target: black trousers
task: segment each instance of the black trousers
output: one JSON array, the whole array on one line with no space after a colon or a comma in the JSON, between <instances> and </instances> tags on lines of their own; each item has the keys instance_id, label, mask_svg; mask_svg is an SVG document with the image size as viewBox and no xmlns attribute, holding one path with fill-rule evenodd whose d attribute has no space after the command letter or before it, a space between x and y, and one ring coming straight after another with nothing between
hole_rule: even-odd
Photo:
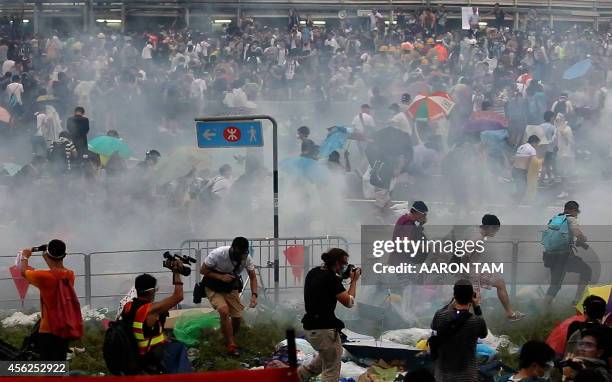
<instances>
[{"instance_id":1,"label":"black trousers","mask_svg":"<svg viewBox=\"0 0 612 382\"><path fill-rule=\"evenodd\" d=\"M49 333L38 333L36 336L36 351L42 361L66 361L66 357L69 349L68 346L68 340L56 336Z\"/></svg>"},{"instance_id":2,"label":"black trousers","mask_svg":"<svg viewBox=\"0 0 612 382\"><path fill-rule=\"evenodd\" d=\"M546 294L551 297L555 297L561 288L561 285L567 273L578 273L580 276L580 284L586 284L591 280L592 272L591 268L583 259L571 252L567 252L565 253L544 253L544 265L550 269L551 275L550 285Z\"/></svg>"}]
</instances>

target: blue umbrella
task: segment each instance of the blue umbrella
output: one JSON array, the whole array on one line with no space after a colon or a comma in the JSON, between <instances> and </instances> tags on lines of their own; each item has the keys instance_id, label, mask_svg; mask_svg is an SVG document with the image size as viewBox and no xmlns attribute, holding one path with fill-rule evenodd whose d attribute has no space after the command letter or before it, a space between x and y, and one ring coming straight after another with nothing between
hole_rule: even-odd
<instances>
[{"instance_id":1,"label":"blue umbrella","mask_svg":"<svg viewBox=\"0 0 612 382\"><path fill-rule=\"evenodd\" d=\"M344 147L349 135L347 128L342 126L333 126L329 131L327 136L320 146L319 153L320 157L326 158L334 151L342 150Z\"/></svg>"},{"instance_id":2,"label":"blue umbrella","mask_svg":"<svg viewBox=\"0 0 612 382\"><path fill-rule=\"evenodd\" d=\"M591 59L585 59L575 64L565 71L563 75L563 79L568 80L576 79L585 75L589 70L592 66L592 62Z\"/></svg>"},{"instance_id":3,"label":"blue umbrella","mask_svg":"<svg viewBox=\"0 0 612 382\"><path fill-rule=\"evenodd\" d=\"M330 174L329 169L315 160L301 156L299 157L293 157L285 159L279 163L279 170L296 177L300 177L308 180L314 183L323 184L328 181Z\"/></svg>"}]
</instances>

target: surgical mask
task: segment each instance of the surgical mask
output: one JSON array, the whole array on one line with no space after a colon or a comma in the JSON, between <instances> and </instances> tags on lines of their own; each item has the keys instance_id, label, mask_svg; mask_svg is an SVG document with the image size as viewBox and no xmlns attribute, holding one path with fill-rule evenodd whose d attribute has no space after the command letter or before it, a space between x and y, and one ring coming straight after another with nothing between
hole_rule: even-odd
<instances>
[{"instance_id":1,"label":"surgical mask","mask_svg":"<svg viewBox=\"0 0 612 382\"><path fill-rule=\"evenodd\" d=\"M342 275L346 272L348 268L348 264L346 264L342 266L340 272L339 271L340 275Z\"/></svg>"}]
</instances>

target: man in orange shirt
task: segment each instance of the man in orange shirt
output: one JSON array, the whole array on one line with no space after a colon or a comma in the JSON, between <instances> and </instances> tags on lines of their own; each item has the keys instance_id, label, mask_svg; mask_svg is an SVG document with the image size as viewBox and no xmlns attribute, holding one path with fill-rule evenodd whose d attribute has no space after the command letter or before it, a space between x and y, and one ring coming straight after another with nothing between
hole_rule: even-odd
<instances>
[{"instance_id":1,"label":"man in orange shirt","mask_svg":"<svg viewBox=\"0 0 612 382\"><path fill-rule=\"evenodd\" d=\"M48 315L47 306L53 306L57 305L57 294L59 281L63 279L68 279L71 286L74 286L75 275L73 271L64 267L63 260L66 255L66 246L64 242L55 238L49 242L43 252L43 257L50 270L36 270L28 266L28 262L29 258L32 254L32 248L24 249L21 252L21 273L24 278L40 290L41 302L41 318L36 336L36 350L41 360L48 361L65 361L68 350L68 341L64 339L51 334Z\"/></svg>"}]
</instances>

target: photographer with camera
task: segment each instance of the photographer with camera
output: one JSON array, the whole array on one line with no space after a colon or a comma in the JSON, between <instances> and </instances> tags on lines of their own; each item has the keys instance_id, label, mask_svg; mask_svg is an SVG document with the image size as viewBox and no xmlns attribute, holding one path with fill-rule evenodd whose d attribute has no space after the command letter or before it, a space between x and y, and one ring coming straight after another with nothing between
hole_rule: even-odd
<instances>
[{"instance_id":1,"label":"photographer with camera","mask_svg":"<svg viewBox=\"0 0 612 382\"><path fill-rule=\"evenodd\" d=\"M41 318L35 327L35 331L30 339L35 347L35 351L40 361L65 361L69 349L68 345L70 340L75 340L83 336L83 323L78 298L74 289L75 276L73 271L64 267L63 260L66 255L66 245L62 240L54 239L46 245L24 249L20 252L19 259L20 272L23 278L40 290L41 308ZM50 270L36 270L29 266L29 258L36 252L42 252L42 257Z\"/></svg>"},{"instance_id":2,"label":"photographer with camera","mask_svg":"<svg viewBox=\"0 0 612 382\"><path fill-rule=\"evenodd\" d=\"M361 274L361 269L348 264L349 253L336 247L321 255L324 264L309 271L305 279L304 294L305 307L306 313L302 320L303 325L307 339L318 353L316 357L308 364L302 365L298 370L299 381L307 381L320 374L323 382L337 382L340 376L342 349L340 332L344 327L344 323L335 316L335 309L338 301L347 308L352 308L355 302L357 283ZM351 278L348 292L343 285L342 280Z\"/></svg>"},{"instance_id":3,"label":"photographer with camera","mask_svg":"<svg viewBox=\"0 0 612 382\"><path fill-rule=\"evenodd\" d=\"M257 281L254 264L249 254L249 241L243 237L235 237L232 242L231 246L223 246L211 251L205 259L201 269L203 275L202 284L206 296L215 310L219 313L221 329L229 356L239 356L238 348L235 342L235 335L239 332L244 307L241 302L240 295L243 289L241 274L245 267L249 277L251 293L250 307L254 308L257 304ZM194 303L200 293L197 288L194 292Z\"/></svg>"},{"instance_id":4,"label":"photographer with camera","mask_svg":"<svg viewBox=\"0 0 612 382\"><path fill-rule=\"evenodd\" d=\"M168 373L180 373L191 372L192 368L187 357L187 350L184 344L177 342L170 342L165 336L163 332L168 311L180 303L183 299L183 283L180 276L186 274L185 260L164 255L165 259L163 265L172 270L174 291L169 297L156 302L155 299L158 288L156 278L149 274L142 274L136 277L135 286L137 297L125 305L121 315L122 319L132 323L132 331L138 347L141 364L144 371Z\"/></svg>"}]
</instances>

